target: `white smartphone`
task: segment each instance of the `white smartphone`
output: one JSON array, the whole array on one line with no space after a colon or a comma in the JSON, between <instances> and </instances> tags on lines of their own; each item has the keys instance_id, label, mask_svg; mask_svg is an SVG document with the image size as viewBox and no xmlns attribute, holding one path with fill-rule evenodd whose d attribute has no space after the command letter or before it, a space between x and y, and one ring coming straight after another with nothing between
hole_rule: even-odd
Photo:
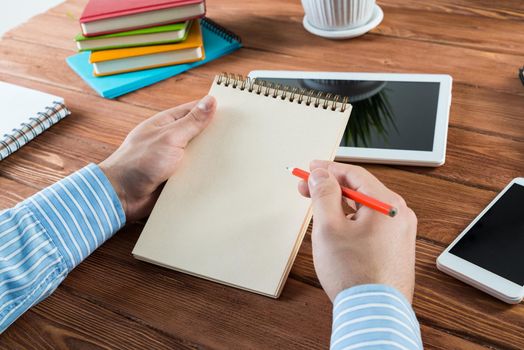
<instances>
[{"instance_id":1,"label":"white smartphone","mask_svg":"<svg viewBox=\"0 0 524 350\"><path fill-rule=\"evenodd\" d=\"M499 299L507 303L514 304L519 303L524 296L524 177L513 179L495 198L446 249L437 259L437 265L438 269Z\"/></svg>"}]
</instances>

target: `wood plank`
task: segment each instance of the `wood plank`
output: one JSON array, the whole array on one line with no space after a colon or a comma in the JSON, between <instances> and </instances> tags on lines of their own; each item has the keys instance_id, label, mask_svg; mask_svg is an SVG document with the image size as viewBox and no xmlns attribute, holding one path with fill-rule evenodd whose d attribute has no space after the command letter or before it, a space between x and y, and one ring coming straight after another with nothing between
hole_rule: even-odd
<instances>
[{"instance_id":1,"label":"wood plank","mask_svg":"<svg viewBox=\"0 0 524 350\"><path fill-rule=\"evenodd\" d=\"M0 170L0 175L11 179L28 186L40 189L49 186L75 171L92 162L98 162L108 157L116 147L101 143L100 141L91 141L87 139L75 138L54 133L53 130L49 130L44 134L39 136L14 154L3 161Z\"/></svg>"},{"instance_id":2,"label":"wood plank","mask_svg":"<svg viewBox=\"0 0 524 350\"><path fill-rule=\"evenodd\" d=\"M519 55L523 53L522 46L518 44L524 41L524 26L522 21L510 21L505 19L478 17L446 12L436 12L432 10L416 9L411 9L404 7L389 7L387 3L383 6L384 16L384 21L371 33L420 41L424 41L479 50L486 52L500 52ZM484 34L478 35L480 27ZM510 39L508 33L513 33Z\"/></svg>"},{"instance_id":3,"label":"wood plank","mask_svg":"<svg viewBox=\"0 0 524 350\"><path fill-rule=\"evenodd\" d=\"M59 288L53 295L26 313L16 321L16 327L9 328L1 337L2 341L0 348L11 349L141 349L194 349L199 347L199 343L191 344L179 339L161 333L135 320L124 317L69 293L66 288Z\"/></svg>"},{"instance_id":4,"label":"wood plank","mask_svg":"<svg viewBox=\"0 0 524 350\"><path fill-rule=\"evenodd\" d=\"M524 119L521 114L524 109L524 97L510 94L496 92L492 90L483 88L466 86L459 84L453 84L452 101L450 115L450 125L456 127L464 128L472 131L495 135L522 141L524 138L523 132L524 128Z\"/></svg>"},{"instance_id":5,"label":"wood plank","mask_svg":"<svg viewBox=\"0 0 524 350\"><path fill-rule=\"evenodd\" d=\"M489 348L490 349L496 349L491 344L484 346L456 336L450 334L444 331L436 329L432 327L421 324L421 330L423 335L424 349L427 350L439 350L460 349L477 350Z\"/></svg>"},{"instance_id":6,"label":"wood plank","mask_svg":"<svg viewBox=\"0 0 524 350\"><path fill-rule=\"evenodd\" d=\"M520 0L506 0L502 2L499 1L495 2L491 0L444 0L432 2L425 1L423 2L416 0L378 0L378 3L384 6L411 9L421 9L433 12L459 14L477 17L521 21L524 19L524 3Z\"/></svg>"},{"instance_id":7,"label":"wood plank","mask_svg":"<svg viewBox=\"0 0 524 350\"><path fill-rule=\"evenodd\" d=\"M14 206L18 203L37 192L37 190L31 187L22 184L16 181L0 176L0 212L4 209L9 208Z\"/></svg>"},{"instance_id":8,"label":"wood plank","mask_svg":"<svg viewBox=\"0 0 524 350\"><path fill-rule=\"evenodd\" d=\"M189 343L164 334L147 325L142 324L140 320L135 320L125 317L71 294L68 287L60 287L53 295L25 314L16 321L16 331L12 328L8 329L2 336L2 347L13 349L42 349L95 348L126 349L134 348L175 349L188 349L201 348L200 344ZM452 348L484 349L482 346L427 326L421 325L426 349L446 349ZM226 348L219 346L215 348Z\"/></svg>"},{"instance_id":9,"label":"wood plank","mask_svg":"<svg viewBox=\"0 0 524 350\"><path fill-rule=\"evenodd\" d=\"M407 167L401 167L404 169L428 175L440 177L452 181L490 189L494 191L499 191L514 178L524 174L524 165L522 161L524 152L524 142L488 135L481 134L467 130L462 129L450 128L448 132L448 145L445 165L437 168Z\"/></svg>"},{"instance_id":10,"label":"wood plank","mask_svg":"<svg viewBox=\"0 0 524 350\"><path fill-rule=\"evenodd\" d=\"M495 196L496 192L479 189L464 185L426 176L417 175L411 172L400 172L396 169L377 165L366 165L365 167L391 189L404 197L407 203L416 213L418 220L418 237L437 242L441 245L449 245L467 225Z\"/></svg>"}]
</instances>

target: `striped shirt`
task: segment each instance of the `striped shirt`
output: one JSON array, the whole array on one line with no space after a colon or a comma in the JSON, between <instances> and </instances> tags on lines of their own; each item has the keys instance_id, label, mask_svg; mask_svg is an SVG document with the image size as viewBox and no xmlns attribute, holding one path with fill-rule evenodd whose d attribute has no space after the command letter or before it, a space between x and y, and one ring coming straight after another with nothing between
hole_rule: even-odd
<instances>
[{"instance_id":1,"label":"striped shirt","mask_svg":"<svg viewBox=\"0 0 524 350\"><path fill-rule=\"evenodd\" d=\"M97 165L92 164L88 166L20 203L13 208L0 212L0 333L4 330L28 309L52 293L64 279L68 273L114 233L125 224L125 216L119 200L109 181Z\"/></svg>"},{"instance_id":2,"label":"striped shirt","mask_svg":"<svg viewBox=\"0 0 524 350\"><path fill-rule=\"evenodd\" d=\"M28 309L50 295L64 279L69 272L125 224L125 215L118 197L107 178L97 165L91 164L11 208L0 212L0 332L2 332ZM342 291L334 301L331 349L422 349L419 325L410 304L399 291L384 285L361 285Z\"/></svg>"},{"instance_id":3,"label":"striped shirt","mask_svg":"<svg viewBox=\"0 0 524 350\"><path fill-rule=\"evenodd\" d=\"M400 292L390 286L376 284L354 286L341 292L335 297L333 312L333 323L331 341L331 350L370 349L423 349L418 321L410 304Z\"/></svg>"}]
</instances>

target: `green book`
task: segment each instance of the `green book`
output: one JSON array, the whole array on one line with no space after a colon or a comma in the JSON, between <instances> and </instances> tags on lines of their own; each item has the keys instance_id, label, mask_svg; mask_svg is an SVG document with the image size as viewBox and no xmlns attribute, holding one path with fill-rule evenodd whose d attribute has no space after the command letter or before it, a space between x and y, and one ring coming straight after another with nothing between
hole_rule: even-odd
<instances>
[{"instance_id":1,"label":"green book","mask_svg":"<svg viewBox=\"0 0 524 350\"><path fill-rule=\"evenodd\" d=\"M79 33L75 39L79 51L92 51L121 48L165 44L173 43L183 41L187 38L192 21L172 24L134 30L123 32L90 37L86 37Z\"/></svg>"}]
</instances>

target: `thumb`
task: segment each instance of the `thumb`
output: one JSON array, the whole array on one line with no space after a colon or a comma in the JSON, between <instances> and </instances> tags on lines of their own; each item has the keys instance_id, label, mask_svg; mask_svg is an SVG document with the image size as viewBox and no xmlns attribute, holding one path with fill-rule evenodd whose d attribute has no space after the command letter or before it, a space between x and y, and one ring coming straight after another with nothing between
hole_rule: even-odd
<instances>
[{"instance_id":1,"label":"thumb","mask_svg":"<svg viewBox=\"0 0 524 350\"><path fill-rule=\"evenodd\" d=\"M334 176L325 169L321 168L317 168L312 171L309 177L308 184L313 206L313 213L315 224L317 224L321 227L331 227L341 220L345 218L345 217L342 207L342 197L340 185Z\"/></svg>"},{"instance_id":2,"label":"thumb","mask_svg":"<svg viewBox=\"0 0 524 350\"><path fill-rule=\"evenodd\" d=\"M180 139L180 143L184 146L202 131L210 122L216 110L216 99L213 97L208 95L203 98L183 117L177 120L172 126L176 131Z\"/></svg>"}]
</instances>

